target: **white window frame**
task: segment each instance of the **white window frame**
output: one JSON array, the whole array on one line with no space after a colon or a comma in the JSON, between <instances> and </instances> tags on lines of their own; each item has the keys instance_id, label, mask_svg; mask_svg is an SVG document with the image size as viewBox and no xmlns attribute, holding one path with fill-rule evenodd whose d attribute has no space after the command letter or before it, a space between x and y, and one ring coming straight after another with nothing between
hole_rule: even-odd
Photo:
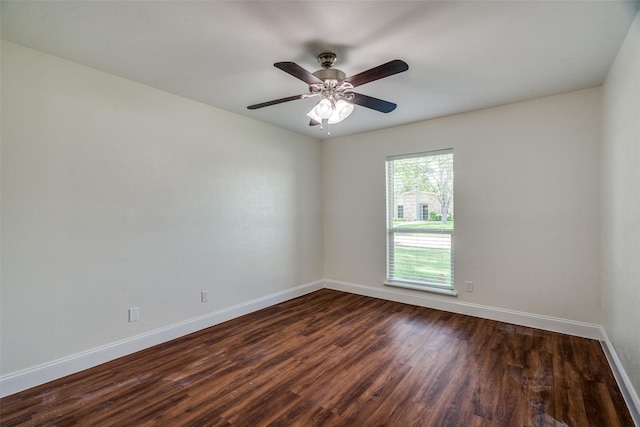
<instances>
[{"instance_id":1,"label":"white window frame","mask_svg":"<svg viewBox=\"0 0 640 427\"><path fill-rule=\"evenodd\" d=\"M411 289L453 296L457 296L454 286L454 271L453 240L454 229L423 229L394 227L393 222L395 213L393 181L393 161L412 158L427 157L448 154L453 154L453 149L445 149L434 151L408 154L404 155L386 157L386 179L387 219L386 223L387 241L387 278L384 283L384 285ZM451 242L451 285L446 284L407 280L390 277L391 275L395 246L395 235L404 233L419 234L449 234Z\"/></svg>"}]
</instances>

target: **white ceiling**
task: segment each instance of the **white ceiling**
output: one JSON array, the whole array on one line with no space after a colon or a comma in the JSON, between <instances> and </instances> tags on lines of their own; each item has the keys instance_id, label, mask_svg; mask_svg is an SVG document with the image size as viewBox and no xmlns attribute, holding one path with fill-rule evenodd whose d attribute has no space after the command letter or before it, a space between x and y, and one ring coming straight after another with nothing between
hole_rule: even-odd
<instances>
[{"instance_id":1,"label":"white ceiling","mask_svg":"<svg viewBox=\"0 0 640 427\"><path fill-rule=\"evenodd\" d=\"M640 6L638 1L369 1L175 1L2 1L1 33L4 39L236 113L318 138L327 138L317 127L309 127L306 115L316 99L299 100L257 110L246 110L247 105L307 92L306 84L272 66L274 62L293 61L312 72L320 68L316 61L316 54L328 50L338 53L336 66L349 76L397 58L409 63L409 71L361 86L355 91L399 104L397 109L387 115L358 106L346 121L331 127L333 137L408 123L548 95L601 85Z\"/></svg>"}]
</instances>

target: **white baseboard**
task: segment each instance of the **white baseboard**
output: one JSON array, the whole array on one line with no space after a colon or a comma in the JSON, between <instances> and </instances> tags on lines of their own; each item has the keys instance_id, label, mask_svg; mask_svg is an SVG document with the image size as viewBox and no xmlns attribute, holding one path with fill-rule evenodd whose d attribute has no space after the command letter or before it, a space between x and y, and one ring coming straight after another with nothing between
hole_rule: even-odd
<instances>
[{"instance_id":1,"label":"white baseboard","mask_svg":"<svg viewBox=\"0 0 640 427\"><path fill-rule=\"evenodd\" d=\"M281 291L233 306L225 308L191 319L101 346L56 360L0 377L0 397L4 397L18 392L98 365L115 359L171 340L261 309L289 300L323 288L323 279Z\"/></svg>"},{"instance_id":2,"label":"white baseboard","mask_svg":"<svg viewBox=\"0 0 640 427\"><path fill-rule=\"evenodd\" d=\"M636 426L640 426L640 399L616 352L614 347L608 337L604 328L601 328L601 333L603 337L601 341L602 348L614 374L616 380L634 421Z\"/></svg>"},{"instance_id":3,"label":"white baseboard","mask_svg":"<svg viewBox=\"0 0 640 427\"><path fill-rule=\"evenodd\" d=\"M552 317L506 309L464 302L459 301L454 298L444 299L448 297L433 296L419 291L414 292L393 288L386 288L374 287L339 281L325 279L324 283L326 288L367 296L451 312L535 328L598 340L602 340L601 329L600 325Z\"/></svg>"}]
</instances>

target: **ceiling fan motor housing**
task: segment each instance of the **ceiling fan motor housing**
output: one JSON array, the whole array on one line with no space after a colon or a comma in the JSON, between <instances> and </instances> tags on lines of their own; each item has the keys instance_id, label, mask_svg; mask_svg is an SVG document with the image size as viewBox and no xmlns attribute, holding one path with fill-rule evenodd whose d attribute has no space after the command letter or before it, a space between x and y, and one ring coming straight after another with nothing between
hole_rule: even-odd
<instances>
[{"instance_id":1,"label":"ceiling fan motor housing","mask_svg":"<svg viewBox=\"0 0 640 427\"><path fill-rule=\"evenodd\" d=\"M343 71L336 69L331 68L322 69L317 71L313 73L313 75L324 81L327 80L334 80L341 81L345 79L347 75Z\"/></svg>"},{"instance_id":2,"label":"ceiling fan motor housing","mask_svg":"<svg viewBox=\"0 0 640 427\"><path fill-rule=\"evenodd\" d=\"M336 54L331 52L323 52L317 56L317 62L324 68L313 73L313 75L326 82L328 80L335 80L339 82L346 78L346 74L340 70L331 68L334 64L337 59Z\"/></svg>"}]
</instances>

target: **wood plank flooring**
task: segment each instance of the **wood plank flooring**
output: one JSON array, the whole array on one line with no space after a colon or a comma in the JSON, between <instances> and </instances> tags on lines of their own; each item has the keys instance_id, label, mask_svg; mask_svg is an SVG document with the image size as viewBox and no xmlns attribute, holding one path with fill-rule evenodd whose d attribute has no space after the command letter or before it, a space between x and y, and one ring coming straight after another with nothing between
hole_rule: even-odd
<instances>
[{"instance_id":1,"label":"wood plank flooring","mask_svg":"<svg viewBox=\"0 0 640 427\"><path fill-rule=\"evenodd\" d=\"M0 403L0 425L5 426L338 426L547 426L634 426L598 341L328 290L321 290L73 375L2 399Z\"/></svg>"}]
</instances>

